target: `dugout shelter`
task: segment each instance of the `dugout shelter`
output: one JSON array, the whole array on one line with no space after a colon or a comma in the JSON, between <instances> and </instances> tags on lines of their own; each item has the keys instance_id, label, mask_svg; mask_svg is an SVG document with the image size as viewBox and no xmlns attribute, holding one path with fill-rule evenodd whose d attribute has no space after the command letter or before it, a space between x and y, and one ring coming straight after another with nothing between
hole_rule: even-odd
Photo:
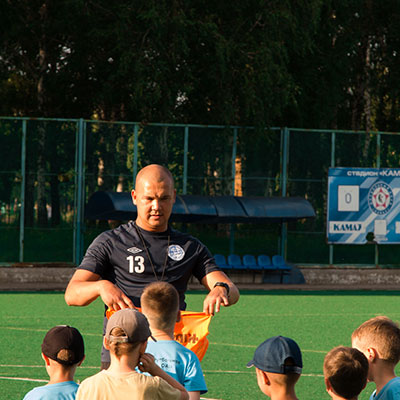
<instances>
[{"instance_id":1,"label":"dugout shelter","mask_svg":"<svg viewBox=\"0 0 400 400\"><path fill-rule=\"evenodd\" d=\"M306 218L314 218L316 214L310 202L303 198L297 197L251 197L221 196L177 195L170 221L175 222L194 223L192 222L207 223L249 223L262 222L281 223ZM92 220L136 220L136 206L132 203L131 194L127 192L115 192L97 191L90 197L85 208L85 218Z\"/></svg>"}]
</instances>

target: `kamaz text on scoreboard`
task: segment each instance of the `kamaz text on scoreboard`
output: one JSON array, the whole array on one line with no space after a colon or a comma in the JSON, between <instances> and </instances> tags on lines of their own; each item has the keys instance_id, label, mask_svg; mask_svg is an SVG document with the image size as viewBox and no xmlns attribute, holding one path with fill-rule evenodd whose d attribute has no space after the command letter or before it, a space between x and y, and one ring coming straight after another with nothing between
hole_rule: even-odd
<instances>
[{"instance_id":1,"label":"kamaz text on scoreboard","mask_svg":"<svg viewBox=\"0 0 400 400\"><path fill-rule=\"evenodd\" d=\"M346 168L330 168L328 179L328 200L327 237L329 243L364 244L369 240L381 244L391 244L400 243L400 169Z\"/></svg>"}]
</instances>

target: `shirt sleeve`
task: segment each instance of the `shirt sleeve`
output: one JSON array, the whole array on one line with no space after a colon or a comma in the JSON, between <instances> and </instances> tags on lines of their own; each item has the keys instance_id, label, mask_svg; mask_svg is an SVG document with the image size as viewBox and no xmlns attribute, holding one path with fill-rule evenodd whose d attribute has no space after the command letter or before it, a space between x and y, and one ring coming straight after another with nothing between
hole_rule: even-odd
<instances>
[{"instance_id":1,"label":"shirt sleeve","mask_svg":"<svg viewBox=\"0 0 400 400\"><path fill-rule=\"evenodd\" d=\"M204 277L211 272L216 271L220 271L220 268L216 264L215 260L208 249L204 244L197 240L198 244L198 258L196 267L193 271L193 275L201 282Z\"/></svg>"},{"instance_id":2,"label":"shirt sleeve","mask_svg":"<svg viewBox=\"0 0 400 400\"><path fill-rule=\"evenodd\" d=\"M181 397L181 391L171 386L171 385L161 378L157 377L159 380L159 386L157 392L157 399L164 400L179 400Z\"/></svg>"},{"instance_id":3,"label":"shirt sleeve","mask_svg":"<svg viewBox=\"0 0 400 400\"><path fill-rule=\"evenodd\" d=\"M24 396L23 400L33 400L34 398L34 394L32 393L34 389L30 391Z\"/></svg>"},{"instance_id":4,"label":"shirt sleeve","mask_svg":"<svg viewBox=\"0 0 400 400\"><path fill-rule=\"evenodd\" d=\"M109 263L112 246L111 241L107 237L106 232L99 235L91 244L88 248L82 261L78 268L90 271L99 275L103 278L106 273L106 268Z\"/></svg>"},{"instance_id":5,"label":"shirt sleeve","mask_svg":"<svg viewBox=\"0 0 400 400\"><path fill-rule=\"evenodd\" d=\"M207 392L207 388L203 373L202 371L200 362L197 356L193 353L191 356L185 372L185 377L184 386L188 392L193 391L200 391L201 395Z\"/></svg>"},{"instance_id":6,"label":"shirt sleeve","mask_svg":"<svg viewBox=\"0 0 400 400\"><path fill-rule=\"evenodd\" d=\"M85 391L86 387L85 382L82 382L79 386L78 391L77 389L75 400L81 400L85 399L85 395L86 395Z\"/></svg>"}]
</instances>

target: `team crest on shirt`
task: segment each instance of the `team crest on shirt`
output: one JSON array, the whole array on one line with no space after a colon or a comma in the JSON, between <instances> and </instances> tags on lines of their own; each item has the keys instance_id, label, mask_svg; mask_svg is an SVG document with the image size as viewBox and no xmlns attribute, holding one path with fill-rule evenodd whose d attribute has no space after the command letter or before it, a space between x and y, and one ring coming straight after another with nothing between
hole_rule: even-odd
<instances>
[{"instance_id":1,"label":"team crest on shirt","mask_svg":"<svg viewBox=\"0 0 400 400\"><path fill-rule=\"evenodd\" d=\"M171 259L175 261L179 261L182 260L185 254L185 252L181 246L177 245L170 245L168 249L168 255Z\"/></svg>"},{"instance_id":2,"label":"team crest on shirt","mask_svg":"<svg viewBox=\"0 0 400 400\"><path fill-rule=\"evenodd\" d=\"M134 254L138 253L143 251L143 250L136 247L133 247L129 248L126 250Z\"/></svg>"}]
</instances>

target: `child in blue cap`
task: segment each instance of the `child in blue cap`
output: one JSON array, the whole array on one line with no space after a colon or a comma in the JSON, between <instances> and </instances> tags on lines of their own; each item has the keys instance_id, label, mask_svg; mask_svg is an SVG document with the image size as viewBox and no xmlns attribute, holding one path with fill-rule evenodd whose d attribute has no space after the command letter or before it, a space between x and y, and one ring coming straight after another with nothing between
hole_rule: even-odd
<instances>
[{"instance_id":1,"label":"child in blue cap","mask_svg":"<svg viewBox=\"0 0 400 400\"><path fill-rule=\"evenodd\" d=\"M70 400L74 400L78 389L78 385L74 380L74 376L76 369L83 361L85 357L84 350L84 340L80 333L76 328L64 325L54 327L47 332L42 343L42 357L45 363L47 373L49 374L50 380L47 385L36 387L25 395L24 400L53 400L57 399Z\"/></svg>"},{"instance_id":2,"label":"child in blue cap","mask_svg":"<svg viewBox=\"0 0 400 400\"><path fill-rule=\"evenodd\" d=\"M281 336L275 336L268 339L258 346L251 361L247 364L247 368L255 365L258 385L262 392L271 398L271 400L298 400L295 391L295 385L299 379L302 371L302 357L300 349L296 342L292 339Z\"/></svg>"}]
</instances>

